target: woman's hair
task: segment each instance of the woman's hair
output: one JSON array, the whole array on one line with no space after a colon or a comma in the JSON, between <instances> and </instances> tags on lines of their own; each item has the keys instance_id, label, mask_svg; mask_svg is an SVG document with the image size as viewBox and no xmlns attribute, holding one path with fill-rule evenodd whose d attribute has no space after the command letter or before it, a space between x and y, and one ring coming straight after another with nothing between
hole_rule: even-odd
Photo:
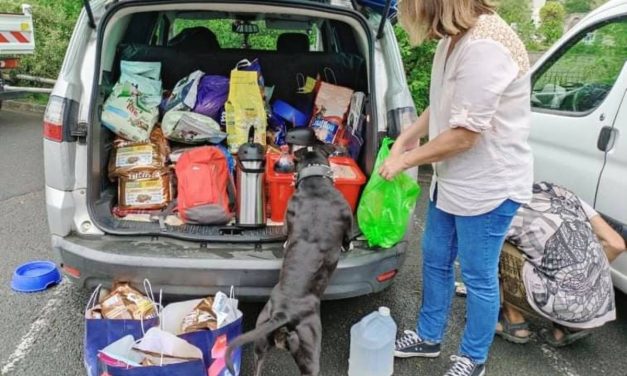
<instances>
[{"instance_id":1,"label":"woman's hair","mask_svg":"<svg viewBox=\"0 0 627 376\"><path fill-rule=\"evenodd\" d=\"M399 9L399 21L408 34L410 42L414 45L419 45L427 39L438 39L447 36L452 36L466 31L473 27L478 17L483 14L494 12L496 7L493 0L400 0Z\"/></svg>"}]
</instances>

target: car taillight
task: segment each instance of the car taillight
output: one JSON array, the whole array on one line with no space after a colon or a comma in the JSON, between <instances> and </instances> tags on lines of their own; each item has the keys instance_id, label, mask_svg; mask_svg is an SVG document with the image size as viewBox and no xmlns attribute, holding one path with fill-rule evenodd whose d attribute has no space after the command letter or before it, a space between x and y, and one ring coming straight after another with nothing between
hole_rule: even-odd
<instances>
[{"instance_id":1,"label":"car taillight","mask_svg":"<svg viewBox=\"0 0 627 376\"><path fill-rule=\"evenodd\" d=\"M63 142L63 126L65 111L65 102L63 98L55 96L51 96L44 115L43 126L43 135L46 139L57 142Z\"/></svg>"},{"instance_id":2,"label":"car taillight","mask_svg":"<svg viewBox=\"0 0 627 376\"><path fill-rule=\"evenodd\" d=\"M397 269L392 269L392 270L382 273L376 277L376 280L380 283L382 283L388 281L392 279L397 275L398 271Z\"/></svg>"},{"instance_id":3,"label":"car taillight","mask_svg":"<svg viewBox=\"0 0 627 376\"><path fill-rule=\"evenodd\" d=\"M65 264L61 264L62 269L64 272L72 277L77 278L77 279L80 278L81 273L79 269L69 266Z\"/></svg>"}]
</instances>

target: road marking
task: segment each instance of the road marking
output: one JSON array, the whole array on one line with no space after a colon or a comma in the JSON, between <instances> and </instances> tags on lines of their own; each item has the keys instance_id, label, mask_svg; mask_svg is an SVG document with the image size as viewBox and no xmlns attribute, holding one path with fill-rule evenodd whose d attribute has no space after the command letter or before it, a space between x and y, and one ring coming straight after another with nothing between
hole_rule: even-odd
<instances>
[{"instance_id":1,"label":"road marking","mask_svg":"<svg viewBox=\"0 0 627 376\"><path fill-rule=\"evenodd\" d=\"M561 375L570 376L580 376L577 372L572 369L573 368L572 364L560 356L558 352L547 344L542 344L541 349L543 354L549 361L550 366L557 372Z\"/></svg>"},{"instance_id":2,"label":"road marking","mask_svg":"<svg viewBox=\"0 0 627 376\"><path fill-rule=\"evenodd\" d=\"M40 312L38 318L32 323L28 332L22 337L20 342L14 351L3 365L1 370L0 375L8 375L16 367L19 362L25 358L38 338L41 331L48 328L51 319L56 315L56 311L61 305L63 301L63 297L72 286L65 278L60 285L56 287L51 297Z\"/></svg>"}]
</instances>

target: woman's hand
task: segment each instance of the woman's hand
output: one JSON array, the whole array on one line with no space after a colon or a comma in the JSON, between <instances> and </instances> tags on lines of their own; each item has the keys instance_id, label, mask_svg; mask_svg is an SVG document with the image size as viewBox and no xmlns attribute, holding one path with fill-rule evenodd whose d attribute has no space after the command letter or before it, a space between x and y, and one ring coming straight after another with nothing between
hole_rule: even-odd
<instances>
[{"instance_id":1,"label":"woman's hand","mask_svg":"<svg viewBox=\"0 0 627 376\"><path fill-rule=\"evenodd\" d=\"M407 169L408 167L405 162L404 155L400 154L401 155L391 155L384 161L383 166L379 169L379 173L383 178L387 180L391 180L399 174Z\"/></svg>"}]
</instances>

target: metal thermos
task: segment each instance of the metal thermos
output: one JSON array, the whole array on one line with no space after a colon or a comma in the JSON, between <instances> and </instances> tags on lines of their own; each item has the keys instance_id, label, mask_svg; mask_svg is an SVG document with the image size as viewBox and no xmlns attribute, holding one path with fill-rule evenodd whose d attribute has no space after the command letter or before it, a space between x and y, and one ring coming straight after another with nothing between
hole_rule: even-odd
<instances>
[{"instance_id":1,"label":"metal thermos","mask_svg":"<svg viewBox=\"0 0 627 376\"><path fill-rule=\"evenodd\" d=\"M236 184L237 196L237 212L236 218L238 226L247 227L262 227L266 225L265 184L264 186L265 160L265 148L260 144L254 142L254 127L251 126L249 132L249 141L238 148L238 158Z\"/></svg>"}]
</instances>

